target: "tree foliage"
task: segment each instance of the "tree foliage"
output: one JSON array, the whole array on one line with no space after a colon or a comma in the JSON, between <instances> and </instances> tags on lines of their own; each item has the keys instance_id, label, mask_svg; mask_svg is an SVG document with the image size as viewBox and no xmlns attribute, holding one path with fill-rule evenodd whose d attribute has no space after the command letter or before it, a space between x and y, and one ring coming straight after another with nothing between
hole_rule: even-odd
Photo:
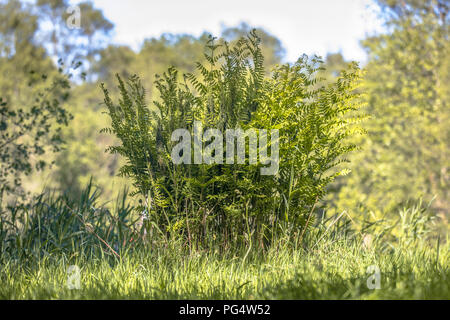
<instances>
[{"instance_id":1,"label":"tree foliage","mask_svg":"<svg viewBox=\"0 0 450 320\"><path fill-rule=\"evenodd\" d=\"M34 170L39 171L44 170L48 162L44 155L49 151L57 152L61 150L62 141L61 132L62 127L68 125L71 115L61 105L68 97L68 91L70 87L67 77L63 76L53 79L50 85L36 95L31 108L11 107L6 100L0 99L0 206L4 195L25 195L22 186L22 177L31 174ZM46 82L46 76L42 74L40 78L30 80L29 86L41 81Z\"/></svg>"},{"instance_id":2,"label":"tree foliage","mask_svg":"<svg viewBox=\"0 0 450 320\"><path fill-rule=\"evenodd\" d=\"M433 206L435 212L448 212L450 195L449 155L450 127L450 109L448 104L450 84L449 73L450 67L448 5L447 1L379 1L389 32L366 39L363 43L369 54L369 61L366 67L367 76L364 83L369 113L374 116L364 124L369 134L361 141L364 151L355 155L354 161L358 163L349 181L340 190L336 204L340 208L352 208L358 213L371 211L380 215L403 206L409 201L422 197L428 201L436 196Z\"/></svg>"}]
</instances>

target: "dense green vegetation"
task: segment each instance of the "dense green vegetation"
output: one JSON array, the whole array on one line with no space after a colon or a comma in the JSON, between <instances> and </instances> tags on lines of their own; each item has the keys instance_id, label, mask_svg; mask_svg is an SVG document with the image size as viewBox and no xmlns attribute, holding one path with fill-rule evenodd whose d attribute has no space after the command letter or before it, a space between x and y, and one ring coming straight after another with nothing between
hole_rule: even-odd
<instances>
[{"instance_id":1,"label":"dense green vegetation","mask_svg":"<svg viewBox=\"0 0 450 320\"><path fill-rule=\"evenodd\" d=\"M386 25L384 33L373 35L361 42L369 54L366 65L345 61L341 55L330 53L323 62L320 57L301 56L296 63L285 63L280 41L262 29L253 30L246 24L224 28L220 37L165 34L158 38L146 39L138 51L110 42L114 26L90 2L82 3L83 25L74 31L66 26L68 0L0 1L0 215L0 299L130 298L149 299L183 298L296 299L412 299L450 298L448 223L449 211L449 145L450 141L448 3L440 0L376 0ZM169 156L177 142L170 139L174 129L194 129L194 121L201 123L204 129L279 129L279 167L275 175L261 174L262 163L236 164L214 162L202 164L174 164ZM74 265L81 267L81 289L67 289L67 267ZM380 269L381 290L368 288L369 266Z\"/></svg>"},{"instance_id":2,"label":"dense green vegetation","mask_svg":"<svg viewBox=\"0 0 450 320\"><path fill-rule=\"evenodd\" d=\"M371 120L363 124L369 133L361 140L363 152L355 153L353 160L358 163L338 192L333 194L337 208L353 208L356 217L364 212L373 211L379 219L387 212L402 206L407 202L421 197L427 201L436 196L432 206L436 213L448 220L450 191L449 160L450 123L449 114L449 64L450 58L449 43L448 3L441 1L407 1L408 5L402 5L403 1L392 1L384 0L379 2L385 11L389 32L367 38L362 43L369 54L369 61L365 67L366 73L363 88L367 98L367 113L371 115Z\"/></svg>"},{"instance_id":3,"label":"dense green vegetation","mask_svg":"<svg viewBox=\"0 0 450 320\"><path fill-rule=\"evenodd\" d=\"M278 237L268 249L256 248L249 253L245 245L226 248L214 244L212 238L210 248L191 252L179 237L160 237L145 245L137 239L139 232L129 228L132 210L122 196L111 211L98 205L98 191L87 188L78 202L73 202L69 196L47 196L39 198L31 208L15 208L14 218L20 227L13 233L6 233L7 225L1 224L0 298L5 299L381 299L447 299L450 294L449 248L448 239L428 241L427 236L432 226L427 208L422 206L403 209L399 212L401 219L365 226L365 235L355 231L349 217L344 214L323 219L306 236L298 247L287 237ZM80 290L69 290L67 269L71 265L80 266L81 284ZM366 284L373 272L367 272L369 266L378 266L381 272L380 289L370 290ZM395 223L400 227L395 233L392 227ZM372 240L368 240L367 234L373 234Z\"/></svg>"},{"instance_id":4,"label":"dense green vegetation","mask_svg":"<svg viewBox=\"0 0 450 320\"><path fill-rule=\"evenodd\" d=\"M120 101L115 103L104 86L105 101L112 125L102 131L114 134L120 139L120 145L108 147L110 152L126 157L126 165L120 168L119 174L133 179L134 193L142 203L140 210L144 212L146 221L145 229L152 233L154 227L174 233L184 233L190 245L207 241L209 237L219 238L224 242L236 243L244 239L248 246L269 244L280 230L285 234L290 233L298 240L312 223L311 217L316 205L325 195L327 186L346 170L337 167L346 160L342 158L357 147L345 141L362 129L354 126L363 118L357 112L361 104L359 94L355 92L360 80L360 71L356 64L351 65L336 81L325 86L317 73L323 68L321 59L304 56L291 66L287 64L273 69L271 77L265 77L260 39L254 31L231 46L226 42L219 44L211 37L205 48L207 64L197 63L198 77L192 74L184 75L185 82L179 82L177 70L171 68L155 82L159 93L152 106L146 106L145 89L135 75L126 83L119 77ZM194 133L197 129L203 140L197 147L204 151L199 160L189 137L188 147L183 149L183 164L175 163L173 150L179 142L172 134L182 128ZM241 141L233 136L230 144L225 134L226 129L239 130L248 134L249 145L242 147L242 158L239 162L239 149L234 142L246 144L246 137ZM266 168L263 157L273 159L270 168ZM211 147L210 140L220 144ZM212 128L210 138L204 138Z\"/></svg>"}]
</instances>

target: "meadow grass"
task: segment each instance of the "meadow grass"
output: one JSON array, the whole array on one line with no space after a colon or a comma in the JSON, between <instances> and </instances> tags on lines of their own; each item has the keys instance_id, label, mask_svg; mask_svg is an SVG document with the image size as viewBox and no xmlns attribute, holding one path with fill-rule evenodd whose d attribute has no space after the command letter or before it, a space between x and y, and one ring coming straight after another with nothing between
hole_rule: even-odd
<instances>
[{"instance_id":1,"label":"meadow grass","mask_svg":"<svg viewBox=\"0 0 450 320\"><path fill-rule=\"evenodd\" d=\"M94 208L95 198L90 191L85 193L78 205L63 197L38 199L37 205L22 209L10 208L9 215L3 214L1 222L0 299L450 299L449 241L445 239L427 236L428 221L419 206L400 211L400 226L365 230L363 235L349 227L351 221L335 218L319 221L306 234L300 243L293 241L291 237L279 237L266 247L242 245L231 247L212 244L206 247L188 248L183 238L167 238L134 246L128 244L127 231L126 224L133 220L127 218L131 211L124 198L118 202L112 212ZM80 268L80 289L68 289L68 267L74 264ZM374 272L366 272L371 265L380 269L380 289L369 289L367 284ZM372 241L365 241L370 230ZM75 210L81 219L72 218Z\"/></svg>"},{"instance_id":2,"label":"meadow grass","mask_svg":"<svg viewBox=\"0 0 450 320\"><path fill-rule=\"evenodd\" d=\"M243 253L235 255L210 252L196 252L191 254L180 248L167 248L153 251L142 249L131 253L124 253L120 260L110 256L85 258L87 257L48 256L32 261L3 261L0 268L0 299L450 299L450 272L448 268L449 249L447 244L439 249L439 257L437 249L423 245L400 249L396 248L383 252L364 249L360 242L341 240L336 241L324 241L313 250L282 248L273 248L266 252L250 253L243 261ZM77 265L81 270L81 286L79 290L68 290L67 283L69 265ZM370 290L366 284L371 273L365 273L370 265L379 266L381 273L380 289Z\"/></svg>"}]
</instances>

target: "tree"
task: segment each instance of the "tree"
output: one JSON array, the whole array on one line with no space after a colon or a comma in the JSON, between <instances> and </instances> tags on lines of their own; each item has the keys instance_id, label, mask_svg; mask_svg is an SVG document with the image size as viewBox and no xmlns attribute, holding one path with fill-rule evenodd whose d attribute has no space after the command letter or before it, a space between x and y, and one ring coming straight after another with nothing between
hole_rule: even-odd
<instances>
[{"instance_id":1,"label":"tree","mask_svg":"<svg viewBox=\"0 0 450 320\"><path fill-rule=\"evenodd\" d=\"M341 53L339 52L337 53L328 53L325 59L325 70L322 71L321 74L327 81L331 82L338 78L343 70L345 70L350 62L345 60Z\"/></svg>"},{"instance_id":2,"label":"tree","mask_svg":"<svg viewBox=\"0 0 450 320\"><path fill-rule=\"evenodd\" d=\"M67 100L70 86L67 77L63 76L53 80L51 85L36 95L34 102L29 111L20 107L11 108L6 100L0 99L0 206L4 205L3 200L5 195L18 196L24 196L24 191L22 187L22 179L24 175L29 175L35 170L40 171L44 169L49 162L43 157L48 151L59 152L63 141L61 137L61 127L67 125L71 116L65 109L61 107L61 103ZM46 76L41 76L42 81L46 82ZM33 79L30 86L37 81Z\"/></svg>"},{"instance_id":3,"label":"tree","mask_svg":"<svg viewBox=\"0 0 450 320\"><path fill-rule=\"evenodd\" d=\"M38 18L41 25L46 24L51 26L51 28L40 28L38 37L34 39L45 43L48 55L56 60L63 59L66 64L70 64L73 61L92 62L100 50L104 48L108 43L110 33L113 28L113 24L105 18L102 12L94 7L91 2L82 2L77 4L80 15L80 24L79 28L72 28L67 22L71 13L68 9L72 7L68 0L37 0L36 4L33 8L33 12Z\"/></svg>"},{"instance_id":4,"label":"tree","mask_svg":"<svg viewBox=\"0 0 450 320\"><path fill-rule=\"evenodd\" d=\"M80 28L71 29L67 23L69 2L65 0L40 0L33 3L15 0L0 2L0 71L2 75L0 82L1 97L7 104L3 111L7 114L14 112L18 118L9 121L26 118L36 104L35 99L45 91L50 102L54 99L58 100L59 107L73 114L77 113L76 103L96 103L101 100L87 94L83 102L72 96L66 96L69 90L62 85L62 80L74 81L74 75L82 75L80 60L84 61L84 72L99 58L99 52L108 42L109 33L113 26L103 15L101 11L94 8L90 2L78 3L81 13ZM92 139L104 123L95 124L98 117L93 115L92 119L77 119L77 124L85 129L94 126L93 130L85 132L62 125L58 136L69 143L70 148L62 153L45 153L46 163L51 163L67 152L75 152L83 150L77 143L82 140L84 149L95 144ZM17 173L20 178L20 188L12 188L23 194L24 190L32 191L41 190L50 171L43 166L38 170L31 170L36 163L34 159L29 163L22 163L22 170L26 172L27 177ZM87 173L74 167L58 168L54 166L52 171L64 172L66 176L76 175L76 185L80 184L77 172ZM66 179L64 184L59 185L57 177L51 176L48 186L53 187L58 185L65 189L75 181ZM74 85L78 92L93 92L94 84L89 84L91 89L86 91L86 86ZM58 119L48 119L48 124L52 123L48 136L56 134L54 123ZM21 128L28 131L24 135L28 136L38 133L31 128ZM44 147L44 137L39 143L45 150L50 150L52 146ZM14 148L11 144L8 150L14 154ZM67 77L62 77L61 71L67 72ZM70 135L71 131L76 131L78 136ZM30 154L33 146L28 145ZM103 147L98 147L101 155ZM73 162L80 162L79 157ZM92 155L91 151L86 153L88 155ZM84 115L88 112L83 109ZM61 162L58 166L67 163ZM42 181L36 184L35 180ZM24 138L16 140L21 142ZM81 81L75 81L79 85Z\"/></svg>"},{"instance_id":5,"label":"tree","mask_svg":"<svg viewBox=\"0 0 450 320\"><path fill-rule=\"evenodd\" d=\"M264 65L267 72L270 72L273 67L281 62L285 55L285 51L280 40L266 31L262 28L256 28L256 32L261 40L261 47L262 53L265 58ZM233 27L227 27L223 28L222 33L222 38L227 41L231 43L248 34L253 28L246 23L243 22L237 26Z\"/></svg>"},{"instance_id":6,"label":"tree","mask_svg":"<svg viewBox=\"0 0 450 320\"><path fill-rule=\"evenodd\" d=\"M419 197L429 200L436 196L433 207L437 212L449 212L450 204L450 176L449 172L450 156L448 145L450 140L449 75L449 65L450 59L448 35L449 29L448 5L446 1L427 0L407 1L384 0L379 2L389 32L368 38L363 43L369 55L369 61L366 67L366 78L364 88L367 94L368 111L373 117L365 126L369 133L362 142L365 152L356 154L354 160L355 165L349 183L342 187L338 196L337 206L342 209L359 208L364 212L385 213Z\"/></svg>"}]
</instances>

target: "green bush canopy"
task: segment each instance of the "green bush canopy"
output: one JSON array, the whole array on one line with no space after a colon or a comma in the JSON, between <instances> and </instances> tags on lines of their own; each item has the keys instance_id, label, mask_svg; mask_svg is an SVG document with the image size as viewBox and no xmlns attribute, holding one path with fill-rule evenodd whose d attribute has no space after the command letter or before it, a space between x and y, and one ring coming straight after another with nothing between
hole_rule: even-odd
<instances>
[{"instance_id":1,"label":"green bush canopy","mask_svg":"<svg viewBox=\"0 0 450 320\"><path fill-rule=\"evenodd\" d=\"M282 232L287 232L298 240L310 224L317 204L325 195L327 185L340 175L348 173L348 169L337 166L347 160L343 157L357 147L346 138L364 131L356 124L365 116L358 112L362 105L358 89L361 72L356 63L351 64L334 83L329 84L317 74L324 68L321 58L302 56L296 63L276 67L270 74L264 70L259 38L254 31L232 44L210 37L205 49L206 64L196 63L197 73L180 76L175 68L170 68L155 81L160 96L149 106L146 101L145 90L136 74L124 82L118 75L120 98L116 103L102 84L111 125L102 131L116 135L121 144L107 148L111 152L123 156L127 161L119 174L132 178L135 189L134 195L139 197L146 236L156 233L179 235L192 245L204 244L218 239L223 242L242 241L251 246L254 242L264 245ZM173 132L179 128L194 132L196 124L200 124L200 138L209 128L224 132L228 129L254 130L258 133L261 153L262 139L268 141L265 153L279 151L276 171L269 175L261 173L265 166L260 154L256 163L248 158L252 156L247 143L245 151L246 163L216 161L175 164L171 156L173 148L180 142L172 139ZM223 158L216 151L208 149L208 137L203 136L203 153L212 152L214 159ZM272 134L270 139L262 133L277 131L279 136ZM196 157L197 149L183 155ZM226 142L224 137L222 153L225 159ZM275 150L275 142L280 150Z\"/></svg>"}]
</instances>

